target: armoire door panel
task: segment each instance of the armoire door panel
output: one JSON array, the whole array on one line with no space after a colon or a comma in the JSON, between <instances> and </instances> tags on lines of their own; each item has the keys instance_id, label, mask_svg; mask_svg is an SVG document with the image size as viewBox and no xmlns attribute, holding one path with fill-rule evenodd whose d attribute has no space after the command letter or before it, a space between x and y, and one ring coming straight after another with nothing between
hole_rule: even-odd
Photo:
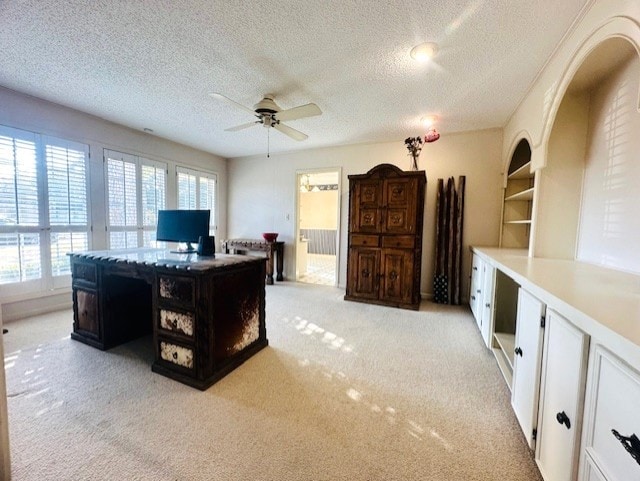
<instances>
[{"instance_id":1,"label":"armoire door panel","mask_svg":"<svg viewBox=\"0 0 640 481\"><path fill-rule=\"evenodd\" d=\"M370 233L379 232L381 223L380 210L378 209L363 208L359 209L359 213L357 221L357 232L366 233Z\"/></svg>"},{"instance_id":2,"label":"armoire door panel","mask_svg":"<svg viewBox=\"0 0 640 481\"><path fill-rule=\"evenodd\" d=\"M398 250L386 249L382 255L381 284L381 299L401 303L407 303L411 302L412 283L413 253L408 250Z\"/></svg>"},{"instance_id":3,"label":"armoire door panel","mask_svg":"<svg viewBox=\"0 0 640 481\"><path fill-rule=\"evenodd\" d=\"M378 299L379 284L378 267L380 264L380 249L358 248L351 248L349 258L349 270L355 278L350 287L349 295L366 299Z\"/></svg>"}]
</instances>

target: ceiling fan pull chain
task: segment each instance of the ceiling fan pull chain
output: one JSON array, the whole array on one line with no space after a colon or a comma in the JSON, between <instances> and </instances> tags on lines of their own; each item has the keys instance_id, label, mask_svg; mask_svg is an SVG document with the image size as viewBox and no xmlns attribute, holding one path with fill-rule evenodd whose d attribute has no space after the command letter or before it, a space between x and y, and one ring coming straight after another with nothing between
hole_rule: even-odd
<instances>
[{"instance_id":1,"label":"ceiling fan pull chain","mask_svg":"<svg viewBox=\"0 0 640 481\"><path fill-rule=\"evenodd\" d=\"M267 135L268 133L267 142L267 158L271 157L270 156L270 129L267 129Z\"/></svg>"}]
</instances>

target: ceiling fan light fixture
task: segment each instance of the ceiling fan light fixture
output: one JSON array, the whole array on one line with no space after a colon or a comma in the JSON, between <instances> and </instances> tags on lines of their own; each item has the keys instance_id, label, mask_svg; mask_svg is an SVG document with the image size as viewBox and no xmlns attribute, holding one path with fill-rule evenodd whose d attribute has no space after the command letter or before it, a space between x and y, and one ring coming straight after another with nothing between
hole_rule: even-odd
<instances>
[{"instance_id":1,"label":"ceiling fan light fixture","mask_svg":"<svg viewBox=\"0 0 640 481\"><path fill-rule=\"evenodd\" d=\"M410 56L415 60L419 62L427 62L431 60L437 53L439 49L438 45L433 42L426 42L421 44L420 44L413 47L410 52Z\"/></svg>"}]
</instances>

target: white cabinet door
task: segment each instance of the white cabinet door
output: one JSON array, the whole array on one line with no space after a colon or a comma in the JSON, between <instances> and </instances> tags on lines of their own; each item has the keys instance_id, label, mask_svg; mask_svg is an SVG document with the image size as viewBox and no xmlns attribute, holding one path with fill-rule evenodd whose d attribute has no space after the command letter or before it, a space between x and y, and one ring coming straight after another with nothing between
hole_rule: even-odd
<instances>
[{"instance_id":1,"label":"white cabinet door","mask_svg":"<svg viewBox=\"0 0 640 481\"><path fill-rule=\"evenodd\" d=\"M542 381L536 457L539 467L545 481L562 481L575 479L577 473L584 389L588 348L588 337L582 332L553 310L549 309L546 316L544 362Z\"/></svg>"},{"instance_id":2,"label":"white cabinet door","mask_svg":"<svg viewBox=\"0 0 640 481\"><path fill-rule=\"evenodd\" d=\"M494 298L495 276L495 268L487 263L483 261L483 280L481 289L482 293L482 304L480 307L480 317L481 315L480 327L482 336L487 347L491 347L491 341L493 334L493 310Z\"/></svg>"},{"instance_id":3,"label":"white cabinet door","mask_svg":"<svg viewBox=\"0 0 640 481\"><path fill-rule=\"evenodd\" d=\"M587 386L587 399L585 405L583 447L583 474L581 480L590 479L585 461L590 461L599 469L608 481L640 481L640 448L638 438L640 434L640 371L636 370L637 366L632 366L597 344L592 350Z\"/></svg>"},{"instance_id":4,"label":"white cabinet door","mask_svg":"<svg viewBox=\"0 0 640 481\"><path fill-rule=\"evenodd\" d=\"M546 306L539 300L520 287L518 294L516 333L512 395L511 403L529 446L533 449L535 441L533 432L537 425L537 413L539 392L541 355L543 336L543 329L540 324Z\"/></svg>"},{"instance_id":5,"label":"white cabinet door","mask_svg":"<svg viewBox=\"0 0 640 481\"><path fill-rule=\"evenodd\" d=\"M484 263L477 254L474 254L472 260L472 266L470 287L469 300L470 307L479 329L481 326L481 313L479 309L481 300L482 271Z\"/></svg>"}]
</instances>

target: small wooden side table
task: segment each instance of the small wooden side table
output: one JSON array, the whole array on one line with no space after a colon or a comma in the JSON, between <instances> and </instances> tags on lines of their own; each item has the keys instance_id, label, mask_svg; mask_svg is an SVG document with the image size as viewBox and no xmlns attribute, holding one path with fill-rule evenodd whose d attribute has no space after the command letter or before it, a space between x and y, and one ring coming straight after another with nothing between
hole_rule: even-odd
<instances>
[{"instance_id":1,"label":"small wooden side table","mask_svg":"<svg viewBox=\"0 0 640 481\"><path fill-rule=\"evenodd\" d=\"M274 256L276 267L276 281L283 281L284 241L269 242L259 239L228 239L222 242L222 246L225 253L228 254L232 251L237 254L243 253L249 251L257 251L266 252L267 256L266 275L266 284L274 285Z\"/></svg>"}]
</instances>

